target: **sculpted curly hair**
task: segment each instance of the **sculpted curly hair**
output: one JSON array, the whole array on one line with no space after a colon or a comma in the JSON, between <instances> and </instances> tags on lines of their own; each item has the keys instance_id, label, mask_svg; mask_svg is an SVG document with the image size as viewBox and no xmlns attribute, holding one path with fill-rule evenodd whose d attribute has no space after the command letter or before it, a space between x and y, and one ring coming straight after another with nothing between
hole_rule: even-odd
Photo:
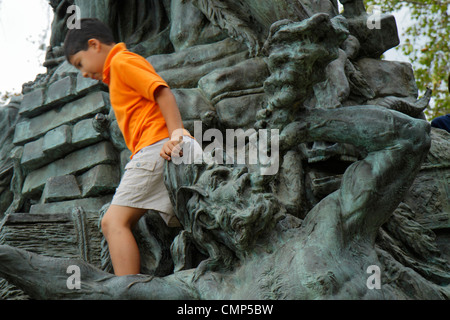
<instances>
[{"instance_id":1,"label":"sculpted curly hair","mask_svg":"<svg viewBox=\"0 0 450 320\"><path fill-rule=\"evenodd\" d=\"M272 229L283 216L284 211L276 198L273 194L252 190L252 176L246 167L237 168L220 165L212 165L203 170L192 185L179 188L184 195L186 202L181 209L178 205L177 216L197 249L208 258L201 263L198 268L202 272L207 270L230 269L236 261L244 257L254 246L259 237Z\"/></svg>"}]
</instances>

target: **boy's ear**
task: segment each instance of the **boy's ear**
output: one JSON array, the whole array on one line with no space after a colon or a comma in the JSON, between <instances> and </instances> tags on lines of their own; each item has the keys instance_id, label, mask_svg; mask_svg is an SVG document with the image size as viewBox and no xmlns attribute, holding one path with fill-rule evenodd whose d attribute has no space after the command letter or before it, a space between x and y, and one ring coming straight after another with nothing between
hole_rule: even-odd
<instances>
[{"instance_id":1,"label":"boy's ear","mask_svg":"<svg viewBox=\"0 0 450 320\"><path fill-rule=\"evenodd\" d=\"M89 48L91 48L95 50L99 50L101 47L101 42L97 39L93 38L88 40L88 44Z\"/></svg>"}]
</instances>

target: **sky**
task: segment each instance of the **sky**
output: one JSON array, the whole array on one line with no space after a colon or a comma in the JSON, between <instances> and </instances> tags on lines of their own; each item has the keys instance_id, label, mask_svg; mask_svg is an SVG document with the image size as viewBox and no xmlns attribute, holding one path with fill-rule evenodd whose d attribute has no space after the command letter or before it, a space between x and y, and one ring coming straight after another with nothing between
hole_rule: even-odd
<instances>
[{"instance_id":1,"label":"sky","mask_svg":"<svg viewBox=\"0 0 450 320\"><path fill-rule=\"evenodd\" d=\"M45 58L45 49L39 48L42 36L47 33L45 44L49 43L50 32L46 32L51 24L53 12L47 0L0 0L0 94L6 91L13 92L21 92L23 83L34 80L39 73L45 73L47 69L42 66Z\"/></svg>"},{"instance_id":2,"label":"sky","mask_svg":"<svg viewBox=\"0 0 450 320\"><path fill-rule=\"evenodd\" d=\"M403 34L406 29L411 25L411 15L408 8L403 8L396 12L392 12L392 13L396 19L400 41L402 45L404 38L405 38ZM407 57L402 53L394 48L387 51L384 55L384 59L387 60L401 61L406 62L410 62L408 57Z\"/></svg>"},{"instance_id":3,"label":"sky","mask_svg":"<svg viewBox=\"0 0 450 320\"><path fill-rule=\"evenodd\" d=\"M45 49L39 48L43 38L46 34L45 45L49 45L50 34L49 30L53 15L53 11L49 5L47 0L0 0L0 95L6 91L14 93L20 93L22 89L22 85L29 81L34 81L36 77L39 73L45 73L47 69L42 66L45 58ZM396 17L400 35L401 37L402 29L406 27L409 21L407 11L403 11L394 13ZM392 49L385 54L385 60L409 61L408 59L396 50Z\"/></svg>"}]
</instances>

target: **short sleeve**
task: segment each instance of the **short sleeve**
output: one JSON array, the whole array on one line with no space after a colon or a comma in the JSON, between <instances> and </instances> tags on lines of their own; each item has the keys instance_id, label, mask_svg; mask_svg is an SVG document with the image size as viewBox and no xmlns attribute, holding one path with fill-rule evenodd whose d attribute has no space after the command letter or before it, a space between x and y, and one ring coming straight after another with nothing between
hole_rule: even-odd
<instances>
[{"instance_id":1,"label":"short sleeve","mask_svg":"<svg viewBox=\"0 0 450 320\"><path fill-rule=\"evenodd\" d=\"M117 62L117 71L119 75L128 86L150 101L155 101L154 93L157 88L161 86L168 87L168 85L156 72L153 67L148 61L141 57L131 56L127 56Z\"/></svg>"}]
</instances>

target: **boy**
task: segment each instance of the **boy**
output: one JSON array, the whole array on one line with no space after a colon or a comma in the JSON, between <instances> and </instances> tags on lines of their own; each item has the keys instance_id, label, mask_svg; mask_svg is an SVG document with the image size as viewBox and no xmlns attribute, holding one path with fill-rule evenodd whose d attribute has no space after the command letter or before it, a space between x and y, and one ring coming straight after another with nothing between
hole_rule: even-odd
<instances>
[{"instance_id":1,"label":"boy","mask_svg":"<svg viewBox=\"0 0 450 320\"><path fill-rule=\"evenodd\" d=\"M147 60L138 55L128 51L124 43L116 43L110 29L97 19L81 19L81 28L69 30L64 43L66 59L81 72L83 76L102 81L109 86L111 103L126 143L132 154L131 161L127 164L125 173L111 203L101 222L102 231L107 241L115 274L119 276L140 273L140 256L137 244L131 230L147 210L158 211L169 227L180 226L175 216L163 178L164 159L171 161L171 156L180 151L183 139L189 142L188 133L183 127L181 116L174 97L165 81L161 79Z\"/></svg>"}]
</instances>

